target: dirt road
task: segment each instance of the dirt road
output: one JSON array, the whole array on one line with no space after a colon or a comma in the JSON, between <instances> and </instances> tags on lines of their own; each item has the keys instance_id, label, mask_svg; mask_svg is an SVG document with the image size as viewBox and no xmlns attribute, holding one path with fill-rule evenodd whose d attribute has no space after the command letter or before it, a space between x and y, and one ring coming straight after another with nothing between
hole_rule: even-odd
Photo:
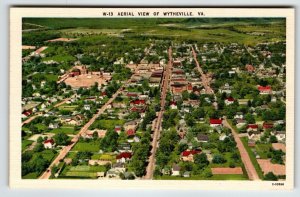
<instances>
[{"instance_id":1,"label":"dirt road","mask_svg":"<svg viewBox=\"0 0 300 197\"><path fill-rule=\"evenodd\" d=\"M230 129L237 144L237 147L240 153L242 161L243 162L249 178L251 180L260 180L258 175L252 162L240 138L236 131L231 126L228 122L226 118L223 121L224 126Z\"/></svg>"}]
</instances>

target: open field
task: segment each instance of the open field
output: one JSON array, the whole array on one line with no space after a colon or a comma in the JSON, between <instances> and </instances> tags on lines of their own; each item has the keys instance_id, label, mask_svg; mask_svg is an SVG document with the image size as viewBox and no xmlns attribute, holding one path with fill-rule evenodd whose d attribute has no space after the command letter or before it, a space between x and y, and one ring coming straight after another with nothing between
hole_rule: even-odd
<instances>
[{"instance_id":1,"label":"open field","mask_svg":"<svg viewBox=\"0 0 300 197\"><path fill-rule=\"evenodd\" d=\"M247 45L252 45L260 42L285 40L285 25L283 19L267 19L263 18L249 19L227 19L229 20L210 18L212 19L141 19L75 19L71 18L61 19L52 18L40 19L35 19L29 18L23 20L32 24L45 26L51 29L60 29L59 34L103 34L109 36L117 36L121 34L129 38L133 36L140 35L148 37L167 38L183 40L184 39L208 42L221 42L228 43L230 42L243 43ZM59 57L54 57L54 60L63 60ZM267 25L268 30L265 29Z\"/></svg>"},{"instance_id":2,"label":"open field","mask_svg":"<svg viewBox=\"0 0 300 197\"><path fill-rule=\"evenodd\" d=\"M98 152L100 150L100 146L99 141L95 141L91 142L78 142L74 147L72 150L75 151L83 151Z\"/></svg>"}]
</instances>

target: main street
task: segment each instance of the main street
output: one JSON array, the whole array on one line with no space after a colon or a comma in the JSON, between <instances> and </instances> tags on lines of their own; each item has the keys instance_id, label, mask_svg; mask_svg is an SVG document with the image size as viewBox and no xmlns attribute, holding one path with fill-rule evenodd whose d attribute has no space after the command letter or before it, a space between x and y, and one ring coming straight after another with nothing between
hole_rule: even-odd
<instances>
[{"instance_id":1,"label":"main street","mask_svg":"<svg viewBox=\"0 0 300 197\"><path fill-rule=\"evenodd\" d=\"M203 71L197 59L197 54L194 49L194 47L192 47L193 58L196 64L198 70L201 76L202 83L204 87L207 94L214 94L214 92L212 88L210 86L210 80L207 76Z\"/></svg>"},{"instance_id":2,"label":"main street","mask_svg":"<svg viewBox=\"0 0 300 197\"><path fill-rule=\"evenodd\" d=\"M165 108L166 99L167 91L169 86L171 73L172 63L173 65L172 52L172 48L170 47L168 51L169 56L169 60L168 63L165 68L161 85L161 107L160 111L156 120L154 132L153 134L152 147L151 153L149 157L149 162L146 170L146 174L143 179L152 179L155 168L155 157L158 145L158 141L160 136L162 119Z\"/></svg>"},{"instance_id":3,"label":"main street","mask_svg":"<svg viewBox=\"0 0 300 197\"><path fill-rule=\"evenodd\" d=\"M62 149L58 155L52 162L45 172L38 178L41 179L49 179L49 178L51 175L51 168L54 166L59 165L57 164L61 161L60 160L64 159L69 152L78 141L81 135L87 131L88 129L95 121L107 108L122 91L124 87L124 85L122 85L113 95L99 110L81 129L78 134L73 137L71 141L71 144L66 146ZM123 84L126 84L128 83L132 80L130 79Z\"/></svg>"}]
</instances>

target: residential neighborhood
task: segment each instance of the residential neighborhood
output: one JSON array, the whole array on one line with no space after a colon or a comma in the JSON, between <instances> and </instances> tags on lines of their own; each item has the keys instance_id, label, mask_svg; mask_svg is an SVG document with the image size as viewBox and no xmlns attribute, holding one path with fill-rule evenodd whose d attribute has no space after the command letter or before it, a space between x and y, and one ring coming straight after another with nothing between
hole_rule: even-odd
<instances>
[{"instance_id":1,"label":"residential neighborhood","mask_svg":"<svg viewBox=\"0 0 300 197\"><path fill-rule=\"evenodd\" d=\"M140 180L144 179L159 180L284 180L286 175L286 65L285 23L278 19L270 19L276 26L267 21L261 21L262 25L253 19L249 26L239 25L230 30L233 35L238 34L245 36L244 40L234 39L225 35L228 29L221 25L227 21L216 20L221 26L212 26L232 40L220 40L218 33L213 33L210 28L200 26L194 29L194 25L200 25L201 21L192 22L183 20L170 19L172 22L162 20L154 24L150 19L147 23L151 29L142 30L142 24L132 19L128 23L128 27L118 21L115 28L104 29L92 20L86 19L86 25L90 23L96 25L95 30L90 29L83 31L72 26L71 20L65 19L73 29L66 27L57 27L48 21L29 19L22 22L27 25L33 23L48 26L49 30L23 31L22 60L22 179L65 179ZM248 32L263 31L266 25L275 32L273 40L264 35L258 36ZM169 36L161 36L152 32L168 31ZM202 31L212 38L208 39L198 37ZM179 26L172 26L173 22ZM183 37L176 37L177 33Z\"/></svg>"}]
</instances>

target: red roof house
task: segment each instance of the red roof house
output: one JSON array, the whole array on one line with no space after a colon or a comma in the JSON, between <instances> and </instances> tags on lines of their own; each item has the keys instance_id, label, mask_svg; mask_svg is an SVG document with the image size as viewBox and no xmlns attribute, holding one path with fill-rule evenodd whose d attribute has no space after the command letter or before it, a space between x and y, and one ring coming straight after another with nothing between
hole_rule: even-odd
<instances>
[{"instance_id":1,"label":"red roof house","mask_svg":"<svg viewBox=\"0 0 300 197\"><path fill-rule=\"evenodd\" d=\"M268 124L268 122L264 122L263 125L264 130L265 129L269 129L274 127L274 124L269 122Z\"/></svg>"},{"instance_id":2,"label":"red roof house","mask_svg":"<svg viewBox=\"0 0 300 197\"><path fill-rule=\"evenodd\" d=\"M259 89L260 94L271 94L272 93L272 89L271 86L258 86L258 91Z\"/></svg>"},{"instance_id":3,"label":"red roof house","mask_svg":"<svg viewBox=\"0 0 300 197\"><path fill-rule=\"evenodd\" d=\"M211 117L210 122L210 126L214 127L219 126L223 125L222 124L222 119L212 119Z\"/></svg>"},{"instance_id":4,"label":"red roof house","mask_svg":"<svg viewBox=\"0 0 300 197\"><path fill-rule=\"evenodd\" d=\"M131 159L132 155L130 152L123 152L118 155L116 157L118 163L125 163L126 161Z\"/></svg>"},{"instance_id":5,"label":"red roof house","mask_svg":"<svg viewBox=\"0 0 300 197\"><path fill-rule=\"evenodd\" d=\"M199 150L186 150L182 152L181 155L181 159L184 161L188 161L192 162L194 161L193 156L196 154L198 154L202 152Z\"/></svg>"},{"instance_id":6,"label":"red roof house","mask_svg":"<svg viewBox=\"0 0 300 197\"><path fill-rule=\"evenodd\" d=\"M256 124L248 124L247 127L247 131L257 131L258 129L258 125Z\"/></svg>"},{"instance_id":7,"label":"red roof house","mask_svg":"<svg viewBox=\"0 0 300 197\"><path fill-rule=\"evenodd\" d=\"M130 130L126 130L128 131L126 132L128 136L134 136L135 134L135 130L131 129L128 129Z\"/></svg>"}]
</instances>

